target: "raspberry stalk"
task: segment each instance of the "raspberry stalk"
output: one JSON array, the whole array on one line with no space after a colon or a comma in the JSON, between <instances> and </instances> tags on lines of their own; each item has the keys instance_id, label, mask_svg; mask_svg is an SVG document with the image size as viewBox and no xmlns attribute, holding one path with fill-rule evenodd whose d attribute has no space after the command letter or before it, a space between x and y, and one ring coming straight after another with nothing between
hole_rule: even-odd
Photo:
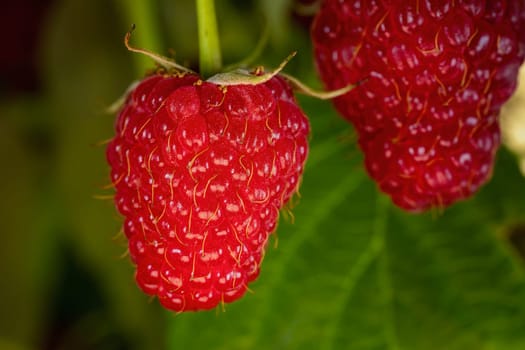
<instances>
[{"instance_id":1,"label":"raspberry stalk","mask_svg":"<svg viewBox=\"0 0 525 350\"><path fill-rule=\"evenodd\" d=\"M201 77L202 76L206 78L220 71L222 64L221 52L216 19L214 0L197 0L196 2L199 46L199 65Z\"/></svg>"}]
</instances>

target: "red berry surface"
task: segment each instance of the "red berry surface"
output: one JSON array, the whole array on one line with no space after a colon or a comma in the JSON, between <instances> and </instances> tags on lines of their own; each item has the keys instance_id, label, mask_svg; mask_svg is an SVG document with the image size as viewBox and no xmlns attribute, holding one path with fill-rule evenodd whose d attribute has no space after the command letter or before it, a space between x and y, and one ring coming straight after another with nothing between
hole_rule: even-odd
<instances>
[{"instance_id":1,"label":"red berry surface","mask_svg":"<svg viewBox=\"0 0 525 350\"><path fill-rule=\"evenodd\" d=\"M107 158L111 168L111 179L116 189L115 204L125 220L123 229L128 240L131 258L136 266L136 282L145 293L158 296L161 304L174 311L209 309L221 303L234 301L245 293L248 283L257 278L269 235L275 230L280 210L297 190L308 151L307 138L310 125L298 105L288 84L281 77L275 77L265 83L257 85L235 85L223 87L202 80L195 74L173 75L156 74L145 78L129 95L116 121L116 135L107 147Z\"/></svg>"},{"instance_id":2,"label":"red berry surface","mask_svg":"<svg viewBox=\"0 0 525 350\"><path fill-rule=\"evenodd\" d=\"M516 89L518 70L525 56L525 3L521 0L500 0L488 1L474 0L439 1L423 0L391 1L325 0L314 21L311 32L317 66L322 79L328 88L333 89L361 81L361 85L335 100L336 109L347 119L352 122L359 136L359 144L364 153L367 171L385 193L389 194L395 204L409 211L422 211L436 206L443 207L470 196L491 177L496 151L500 143L498 120L500 108Z\"/></svg>"}]
</instances>

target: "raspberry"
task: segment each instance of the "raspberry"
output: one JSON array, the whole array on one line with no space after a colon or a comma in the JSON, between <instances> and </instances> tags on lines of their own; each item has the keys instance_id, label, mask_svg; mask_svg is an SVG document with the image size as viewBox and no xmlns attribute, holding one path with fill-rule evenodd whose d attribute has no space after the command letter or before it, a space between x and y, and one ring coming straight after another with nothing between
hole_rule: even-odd
<instances>
[{"instance_id":1,"label":"raspberry","mask_svg":"<svg viewBox=\"0 0 525 350\"><path fill-rule=\"evenodd\" d=\"M222 302L233 302L245 293L248 284L257 278L269 235L275 230L280 210L297 190L308 151L307 137L309 132L308 121L296 102L291 89L282 77L276 76L263 84L221 86L202 80L195 74L164 75L156 74L143 79L129 95L116 121L116 135L107 147L107 158L111 168L111 179L116 189L115 202L119 212L125 217L124 231L129 243L130 256L136 267L136 282L145 293L157 296L161 304L174 311L210 309Z\"/></svg>"},{"instance_id":2,"label":"raspberry","mask_svg":"<svg viewBox=\"0 0 525 350\"><path fill-rule=\"evenodd\" d=\"M435 206L443 207L470 196L491 177L496 152L500 142L498 119L501 106L513 93L517 84L517 73L525 55L525 6L523 1L389 1L325 0L314 21L311 33L318 70L326 86L331 89L362 81L361 85L334 101L338 111L353 124L359 136L359 144L364 153L367 171L385 193L389 194L396 205L410 211L423 211Z\"/></svg>"}]
</instances>

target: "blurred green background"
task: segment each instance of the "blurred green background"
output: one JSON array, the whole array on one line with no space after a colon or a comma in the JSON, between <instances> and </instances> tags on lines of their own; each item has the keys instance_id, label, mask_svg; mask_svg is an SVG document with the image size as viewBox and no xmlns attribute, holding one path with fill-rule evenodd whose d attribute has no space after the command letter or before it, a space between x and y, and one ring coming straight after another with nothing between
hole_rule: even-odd
<instances>
[{"instance_id":1,"label":"blurred green background","mask_svg":"<svg viewBox=\"0 0 525 350\"><path fill-rule=\"evenodd\" d=\"M311 152L301 190L302 198L294 211L295 219L282 215L276 236L270 242L260 277L251 287L254 291L222 310L176 315L166 311L138 290L133 279L133 268L126 254L126 242L119 233L121 223L105 188L109 181L103 142L111 137L114 117L104 110L153 64L125 50L122 38L133 22L138 26L131 42L165 54L174 50L178 62L195 68L197 61L195 2L188 0L20 0L3 4L0 21L3 39L0 72L0 147L2 163L0 174L0 350L54 349L525 349L525 179L519 172L515 156L505 149L500 150L493 180L473 199L456 205L442 213L408 215L391 206L364 172L353 129L339 118L329 103L300 96L300 102L313 125ZM250 54L267 24L270 29L269 44L257 62L273 68L294 49L299 52L285 70L318 88L308 37L309 17L291 0L216 0L224 63L233 63Z\"/></svg>"}]
</instances>

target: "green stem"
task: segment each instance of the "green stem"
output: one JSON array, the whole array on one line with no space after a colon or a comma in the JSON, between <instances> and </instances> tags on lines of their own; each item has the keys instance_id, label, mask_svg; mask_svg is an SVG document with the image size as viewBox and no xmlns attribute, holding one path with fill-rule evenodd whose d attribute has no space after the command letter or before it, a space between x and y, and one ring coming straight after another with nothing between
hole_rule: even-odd
<instances>
[{"instance_id":1,"label":"green stem","mask_svg":"<svg viewBox=\"0 0 525 350\"><path fill-rule=\"evenodd\" d=\"M133 41L136 46L146 48L151 51L156 52L162 52L163 49L162 40L158 23L158 10L156 6L157 1L131 0L116 0L117 9L123 14L123 19L126 25L130 28L132 24L136 24L136 29L133 35ZM143 76L146 70L150 69L154 66L151 59L143 55L133 55L135 62L135 68L138 75Z\"/></svg>"},{"instance_id":2,"label":"green stem","mask_svg":"<svg viewBox=\"0 0 525 350\"><path fill-rule=\"evenodd\" d=\"M222 63L218 31L216 19L214 0L196 0L198 30L199 46L199 63L201 76L206 78L220 71Z\"/></svg>"}]
</instances>

